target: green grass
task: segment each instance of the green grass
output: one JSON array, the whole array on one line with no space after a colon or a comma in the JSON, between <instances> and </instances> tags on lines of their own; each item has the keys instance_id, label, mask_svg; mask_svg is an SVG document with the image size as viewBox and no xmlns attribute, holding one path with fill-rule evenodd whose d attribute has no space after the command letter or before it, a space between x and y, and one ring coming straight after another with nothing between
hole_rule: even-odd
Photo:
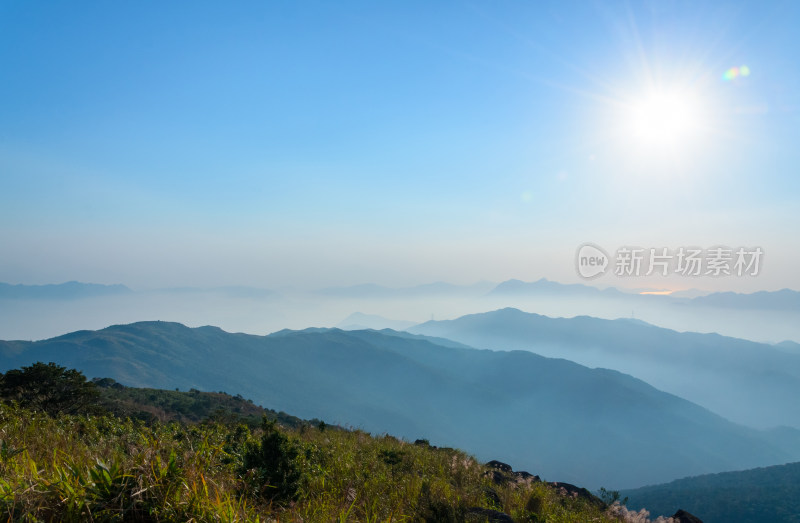
<instances>
[{"instance_id":1,"label":"green grass","mask_svg":"<svg viewBox=\"0 0 800 523\"><path fill-rule=\"evenodd\" d=\"M269 496L256 495L247 489L242 467L245 452L261 441L261 429L252 431L245 425L158 423L152 425L116 417L63 416L55 418L2 403L0 417L0 518L10 521L344 521L487 521L486 516L470 516L469 507L480 507L502 511L519 521L576 522L611 521L601 510L580 499L565 498L545 483L523 482L512 477L498 486L487 476L485 467L462 451L411 444L389 436L373 436L362 431L323 430L311 425L279 429L298 451L293 463L302 473L295 499L281 503L269 501Z\"/></svg>"}]
</instances>

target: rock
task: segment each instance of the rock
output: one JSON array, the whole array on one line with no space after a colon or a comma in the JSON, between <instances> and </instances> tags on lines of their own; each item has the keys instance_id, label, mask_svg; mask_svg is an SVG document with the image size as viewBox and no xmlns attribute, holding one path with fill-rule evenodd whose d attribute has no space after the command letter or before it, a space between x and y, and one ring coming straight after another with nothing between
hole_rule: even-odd
<instances>
[{"instance_id":1,"label":"rock","mask_svg":"<svg viewBox=\"0 0 800 523\"><path fill-rule=\"evenodd\" d=\"M486 463L487 467L496 469L506 473L512 473L513 468L509 465L499 461L493 460Z\"/></svg>"},{"instance_id":2,"label":"rock","mask_svg":"<svg viewBox=\"0 0 800 523\"><path fill-rule=\"evenodd\" d=\"M672 517L676 523L704 523L700 519L693 515L681 509L675 513Z\"/></svg>"},{"instance_id":3,"label":"rock","mask_svg":"<svg viewBox=\"0 0 800 523\"><path fill-rule=\"evenodd\" d=\"M466 510L467 515L475 515L480 516L482 521L487 521L490 523L515 523L513 519L509 515L499 511L477 507L471 507Z\"/></svg>"},{"instance_id":4,"label":"rock","mask_svg":"<svg viewBox=\"0 0 800 523\"><path fill-rule=\"evenodd\" d=\"M492 482L497 485L501 485L507 483L511 478L507 475L495 470L485 471L484 476L491 478Z\"/></svg>"},{"instance_id":5,"label":"rock","mask_svg":"<svg viewBox=\"0 0 800 523\"><path fill-rule=\"evenodd\" d=\"M538 475L533 475L526 471L517 471L512 474L519 480L526 482L536 483L542 481Z\"/></svg>"},{"instance_id":6,"label":"rock","mask_svg":"<svg viewBox=\"0 0 800 523\"><path fill-rule=\"evenodd\" d=\"M575 498L581 498L588 501L594 505L602 508L606 506L604 502L585 488L579 487L568 483L558 482L552 482L551 485L558 490L560 490L563 495Z\"/></svg>"}]
</instances>

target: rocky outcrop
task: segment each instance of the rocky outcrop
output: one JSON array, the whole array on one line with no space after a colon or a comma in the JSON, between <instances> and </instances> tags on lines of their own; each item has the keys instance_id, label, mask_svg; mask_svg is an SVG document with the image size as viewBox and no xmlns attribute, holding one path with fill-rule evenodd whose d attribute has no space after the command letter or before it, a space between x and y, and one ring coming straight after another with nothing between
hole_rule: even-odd
<instances>
[{"instance_id":1,"label":"rocky outcrop","mask_svg":"<svg viewBox=\"0 0 800 523\"><path fill-rule=\"evenodd\" d=\"M519 484L528 484L541 481L539 476L531 474L526 471L514 471L510 465L496 460L493 460L486 463L486 467L490 469L485 472L486 476L491 478L493 482L498 485L504 484L509 482L513 482Z\"/></svg>"},{"instance_id":2,"label":"rocky outcrop","mask_svg":"<svg viewBox=\"0 0 800 523\"><path fill-rule=\"evenodd\" d=\"M596 506L600 508L605 508L606 504L599 498L586 489L568 483L558 482L552 482L551 485L562 493L562 495L571 497L584 499Z\"/></svg>"},{"instance_id":3,"label":"rocky outcrop","mask_svg":"<svg viewBox=\"0 0 800 523\"><path fill-rule=\"evenodd\" d=\"M674 523L704 523L700 519L693 515L681 509L672 516Z\"/></svg>"},{"instance_id":4,"label":"rocky outcrop","mask_svg":"<svg viewBox=\"0 0 800 523\"><path fill-rule=\"evenodd\" d=\"M487 467L498 470L502 472L510 474L513 470L511 466L505 463L495 460L493 460L486 463Z\"/></svg>"}]
</instances>

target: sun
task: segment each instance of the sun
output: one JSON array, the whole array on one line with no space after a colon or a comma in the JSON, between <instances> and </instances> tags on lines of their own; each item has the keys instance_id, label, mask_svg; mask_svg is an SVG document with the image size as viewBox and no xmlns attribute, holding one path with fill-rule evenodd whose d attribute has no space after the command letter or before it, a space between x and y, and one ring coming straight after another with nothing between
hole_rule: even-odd
<instances>
[{"instance_id":1,"label":"sun","mask_svg":"<svg viewBox=\"0 0 800 523\"><path fill-rule=\"evenodd\" d=\"M646 84L618 90L605 106L604 116L606 124L600 139L607 148L608 158L613 158L615 175L621 179L642 181L653 180L658 183L684 180L702 173L709 158L709 154L716 146L718 112L713 98L701 83L675 79L675 83L658 85L653 81Z\"/></svg>"},{"instance_id":2,"label":"sun","mask_svg":"<svg viewBox=\"0 0 800 523\"><path fill-rule=\"evenodd\" d=\"M648 149L675 150L691 144L692 140L698 136L702 127L702 109L695 96L689 93L678 91L652 91L628 104L626 108L626 121L627 133L633 142Z\"/></svg>"}]
</instances>

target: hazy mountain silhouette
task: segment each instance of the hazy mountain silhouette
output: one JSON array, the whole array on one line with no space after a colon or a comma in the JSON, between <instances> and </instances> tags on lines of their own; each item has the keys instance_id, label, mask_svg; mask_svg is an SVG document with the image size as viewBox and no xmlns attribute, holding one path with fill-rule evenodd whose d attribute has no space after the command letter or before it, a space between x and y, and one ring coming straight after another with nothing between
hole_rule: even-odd
<instances>
[{"instance_id":1,"label":"hazy mountain silhouette","mask_svg":"<svg viewBox=\"0 0 800 523\"><path fill-rule=\"evenodd\" d=\"M429 283L410 287L392 288L370 283L343 287L334 287L322 289L316 292L322 295L334 296L343 298L372 299L393 299L416 298L428 296L460 296L465 297L469 296L478 297L491 290L496 284L489 282L480 282L469 285L459 285L442 282Z\"/></svg>"},{"instance_id":2,"label":"hazy mountain silhouette","mask_svg":"<svg viewBox=\"0 0 800 523\"><path fill-rule=\"evenodd\" d=\"M421 322L435 318L447 318L505 307L515 307L553 316L586 315L607 318L635 316L654 324L683 331L712 332L769 343L785 340L800 342L800 324L794 321L797 310L775 308L755 309L696 304L687 297L636 294L636 290L600 289L582 283L566 284L542 279L535 282L508 281L498 285L486 282L467 285L455 285L442 282L403 288L390 288L372 284L317 290L283 287L274 290L254 287L192 287L132 290L120 285L109 286L75 283L41 286L0 285L0 298L5 304L0 320L0 338L39 340L80 329L97 329L110 324L124 324L156 317L193 326L212 324L233 332L266 333L285 328L302 328L309 325L380 328L404 328L406 324L379 322L340 321L355 311L367 312L388 318Z\"/></svg>"},{"instance_id":3,"label":"hazy mountain silhouette","mask_svg":"<svg viewBox=\"0 0 800 523\"><path fill-rule=\"evenodd\" d=\"M761 291L749 294L744 294L729 292L714 293L704 296L693 298L690 303L696 305L723 308L752 309L765 310L795 310L800 311L800 292L788 289L783 289L778 291Z\"/></svg>"},{"instance_id":4,"label":"hazy mountain silhouette","mask_svg":"<svg viewBox=\"0 0 800 523\"><path fill-rule=\"evenodd\" d=\"M337 325L337 327L346 330L352 330L373 329L377 330L389 328L390 329L401 330L416 325L418 322L388 319L378 315L356 312L351 314Z\"/></svg>"},{"instance_id":5,"label":"hazy mountain silhouette","mask_svg":"<svg viewBox=\"0 0 800 523\"><path fill-rule=\"evenodd\" d=\"M119 284L111 285L104 285L72 281L61 284L29 285L0 283L0 299L45 299L60 300L133 293L130 288Z\"/></svg>"},{"instance_id":6,"label":"hazy mountain silhouette","mask_svg":"<svg viewBox=\"0 0 800 523\"><path fill-rule=\"evenodd\" d=\"M795 342L789 341L785 341L774 344L777 349L795 354L800 354L800 344Z\"/></svg>"},{"instance_id":7,"label":"hazy mountain silhouette","mask_svg":"<svg viewBox=\"0 0 800 523\"><path fill-rule=\"evenodd\" d=\"M306 418L315 418L413 439L428 438L435 444L454 445L475 453L482 459L500 459L549 478L589 486L631 487L689 475L791 461L798 454L768 440L767 435L734 424L690 402L662 392L637 379L615 371L590 369L565 360L545 358L525 351L502 352L446 347L425 339L391 332L326 330L284 331L267 336L228 333L214 327L188 328L177 323L147 322L109 327L99 331L81 331L39 342L0 342L4 370L39 361L50 361L81 370L89 376L107 376L133 386L229 391L249 397L260 404Z\"/></svg>"},{"instance_id":8,"label":"hazy mountain silhouette","mask_svg":"<svg viewBox=\"0 0 800 523\"><path fill-rule=\"evenodd\" d=\"M178 287L159 289L153 292L169 294L216 294L234 298L257 299L270 299L279 298L280 294L272 290L263 288L243 286L225 286L223 287L212 287L208 288L196 287Z\"/></svg>"},{"instance_id":9,"label":"hazy mountain silhouette","mask_svg":"<svg viewBox=\"0 0 800 523\"><path fill-rule=\"evenodd\" d=\"M611 287L602 290L596 287L582 284L565 284L549 280L544 277L534 282L526 282L519 280L513 279L505 281L497 285L489 294L491 296L529 296L548 295L571 296L577 297L582 296L600 297L600 296L616 298L626 294L615 288Z\"/></svg>"},{"instance_id":10,"label":"hazy mountain silhouette","mask_svg":"<svg viewBox=\"0 0 800 523\"><path fill-rule=\"evenodd\" d=\"M731 420L761 428L788 425L800 428L800 409L786 399L800 397L800 356L770 345L712 334L683 333L628 319L608 320L589 317L553 318L511 309L471 315L448 321L432 321L410 328L409 332L447 338L480 348L507 350L528 350L549 357L561 357L592 367L610 368L636 376L660 389L693 401Z\"/></svg>"},{"instance_id":11,"label":"hazy mountain silhouette","mask_svg":"<svg viewBox=\"0 0 800 523\"><path fill-rule=\"evenodd\" d=\"M760 291L748 294L729 292L707 292L694 289L686 291L679 291L668 295L644 294L634 290L621 290L610 286L604 289L584 284L565 284L543 278L533 282L528 282L512 279L499 284L489 292L487 296L508 297L573 297L603 299L610 299L638 304L656 302L667 305L696 306L727 309L774 310L791 311L800 309L800 292L787 289L776 291Z\"/></svg>"}]
</instances>

